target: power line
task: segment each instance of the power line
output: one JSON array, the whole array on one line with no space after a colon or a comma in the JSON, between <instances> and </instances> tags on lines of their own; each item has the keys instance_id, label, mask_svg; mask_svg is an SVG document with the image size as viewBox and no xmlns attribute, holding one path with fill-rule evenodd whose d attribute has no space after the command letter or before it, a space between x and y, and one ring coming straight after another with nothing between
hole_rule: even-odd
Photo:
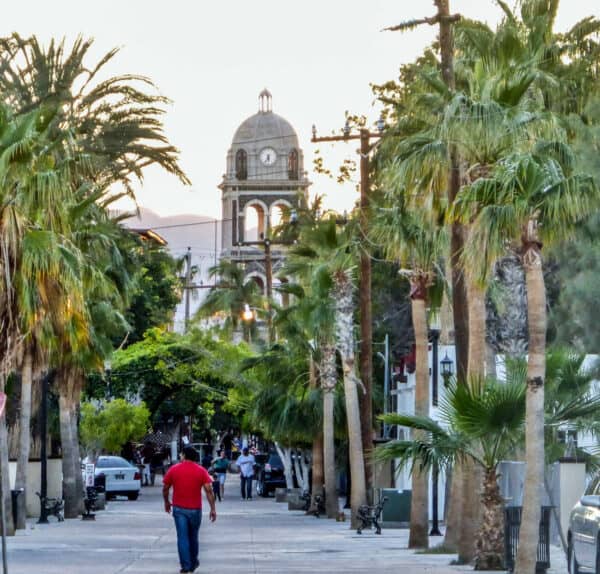
<instances>
[{"instance_id":1,"label":"power line","mask_svg":"<svg viewBox=\"0 0 600 574\"><path fill-rule=\"evenodd\" d=\"M221 222L234 221L231 219L213 219L213 220L189 223L176 224L159 226L148 226L153 230L165 229L185 227L210 224L213 225L217 224Z\"/></svg>"}]
</instances>

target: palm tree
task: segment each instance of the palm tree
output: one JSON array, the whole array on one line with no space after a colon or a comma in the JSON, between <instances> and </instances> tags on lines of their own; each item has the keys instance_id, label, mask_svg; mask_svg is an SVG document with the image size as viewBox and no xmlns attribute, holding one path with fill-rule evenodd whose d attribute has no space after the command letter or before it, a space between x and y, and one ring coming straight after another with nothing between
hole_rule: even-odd
<instances>
[{"instance_id":1,"label":"palm tree","mask_svg":"<svg viewBox=\"0 0 600 574\"><path fill-rule=\"evenodd\" d=\"M70 180L62 189L69 194L66 201L38 202L38 206L67 206L69 215L98 207L105 210L121 195L133 195L133 184L136 179L141 181L145 167L156 163L185 183L189 183L178 164L178 151L166 140L161 119L167 99L160 95L148 93L147 88L155 89L153 83L143 76L127 75L102 79L101 75L118 50L109 51L95 66L89 67L85 61L92 43L78 38L68 51L63 42L51 41L47 48L42 47L34 37L24 39L15 34L0 41L0 88L5 98L17 111L28 116L37 112L47 125L48 136L55 158L70 165ZM75 414L83 381L83 364L98 364L99 356L76 359L91 329L89 309L75 308L74 302L82 302L84 293L81 289L71 289L68 298L61 299L67 312L53 327L60 341L61 357L70 357L66 370L59 368L61 389L63 451L73 454L63 460L68 514L75 513L81 489L76 486L80 476L77 460L78 450ZM74 247L71 257L74 263L78 261L76 242L69 237L71 230L68 225L60 230L64 235L61 247L63 253ZM57 231L57 219L47 218L52 230ZM93 259L89 259L86 266L81 260L76 265L88 268ZM77 153L70 155L65 151L74 147ZM47 109L53 110L53 115L38 112Z\"/></svg>"},{"instance_id":2,"label":"palm tree","mask_svg":"<svg viewBox=\"0 0 600 574\"><path fill-rule=\"evenodd\" d=\"M525 386L518 381L509 381L505 383L476 379L468 385L452 383L439 406L440 423L426 416L394 414L383 416L385 422L411 428L418 431L410 441L392 441L377 449L376 454L380 460L397 460L401 467L410 466L413 473L417 471L424 472L435 467L450 469L459 461L469 460L483 471L482 491L480 500L483 507L483 520L475 541L475 570L503 570L504 552L504 503L499 490L497 468L500 461L513 454L522 434L525 411Z\"/></svg>"},{"instance_id":3,"label":"palm tree","mask_svg":"<svg viewBox=\"0 0 600 574\"><path fill-rule=\"evenodd\" d=\"M12 318L12 330L5 333L6 340L12 347L6 348L5 369L15 368L14 358L15 342L23 345L19 451L16 482L17 488L26 488L29 454L32 381L32 373L39 370L33 359L44 354L35 351L59 322L66 308L61 306L59 300L69 293L69 312L77 312L83 302L78 296L78 279L73 256L65 242L64 235L68 230L68 213L64 205L68 201L69 175L74 172L68 149L55 144L48 137L49 127L55 116L55 110L46 106L12 119L7 108L3 108L4 123L0 140L1 173L0 178L0 191L4 208L1 225L2 259L0 263L5 284L4 308L0 310L5 317Z\"/></svg>"},{"instance_id":4,"label":"palm tree","mask_svg":"<svg viewBox=\"0 0 600 574\"><path fill-rule=\"evenodd\" d=\"M308 346L312 361L316 364L323 398L323 466L326 513L329 518L334 518L338 510L336 496L335 435L335 421L334 412L338 379L335 340L335 306L331 294L331 282L329 272L319 257L307 256L303 254L298 257L292 252L284 263L281 274L286 277L293 277L295 283L282 284L278 289L294 296L292 305L278 314L278 321L287 316L293 317L296 322L288 323L301 329ZM308 209L299 211L299 226L295 232L313 228L318 222L318 213L322 199L318 196ZM312 236L304 233L303 242L309 241ZM282 331L285 336L290 336L289 328ZM321 247L317 244L313 246L315 252Z\"/></svg>"},{"instance_id":5,"label":"palm tree","mask_svg":"<svg viewBox=\"0 0 600 574\"><path fill-rule=\"evenodd\" d=\"M343 375L350 456L350 469L352 480L351 503L353 525L356 521L356 514L360 506L366 503L366 492L365 473L358 398L358 388L360 381L357 375L354 352L354 325L353 270L350 240L353 236L351 226L338 230L335 214L330 214L328 218L300 228L299 242L290 249L286 266L287 276L311 276L313 283L319 283L318 292L324 294L335 311L335 332L336 346L341 358ZM321 382L326 388L324 410L326 421L330 420L333 398L335 363L332 341L325 337L321 343L322 357ZM333 435L328 421L328 427L324 428L326 469L331 467L328 459ZM331 503L331 494L326 497ZM326 494L330 492L326 484Z\"/></svg>"},{"instance_id":6,"label":"palm tree","mask_svg":"<svg viewBox=\"0 0 600 574\"><path fill-rule=\"evenodd\" d=\"M256 282L247 278L244 269L235 262L223 259L215 266L210 268L209 277L218 279L216 286L210 289L197 313L198 318L210 317L216 314L225 314L225 319L221 328L230 336L239 329L241 324L245 340L249 340L256 331L256 321L249 322L241 320L246 306L259 310L262 306L262 295Z\"/></svg>"},{"instance_id":7,"label":"palm tree","mask_svg":"<svg viewBox=\"0 0 600 574\"><path fill-rule=\"evenodd\" d=\"M292 257L292 265L296 283L284 283L277 289L282 292L294 296L289 307L278 311L275 322L281 336L286 340L301 341L310 360L311 372L315 384L320 383L323 400L323 420L322 431L317 437L316 449L322 451L322 459L323 475L320 483L313 470L313 502L324 486L326 495L325 500L327 516L331 518L335 517L337 510L336 491L334 414L335 394L338 379L334 338L335 309L329 290L329 281L321 274L309 275L314 269L310 262L301 263ZM288 275L290 268L284 263L282 274ZM316 459L313 455L313 466Z\"/></svg>"},{"instance_id":8,"label":"palm tree","mask_svg":"<svg viewBox=\"0 0 600 574\"><path fill-rule=\"evenodd\" d=\"M526 453L527 465L523 513L516 570L521 573L532 572L535 565L535 555L538 539L538 528L541 509L541 489L544 473L544 395L546 328L546 299L541 246L565 238L581 220L595 209L600 201L600 193L591 177L573 172L573 159L568 145L558 142L540 142L533 152L512 154L499 163L488 178L478 180L462 190L457 199L458 211L473 221L471 230L473 242L479 253L470 252L471 265L484 274L482 259L493 260L503 255L511 242L519 246L526 277L529 333L527 387Z\"/></svg>"},{"instance_id":9,"label":"palm tree","mask_svg":"<svg viewBox=\"0 0 600 574\"><path fill-rule=\"evenodd\" d=\"M64 39L60 41L51 40L48 46L41 46L35 36L23 38L16 34L0 39L0 89L6 101L19 113L31 111L41 106L50 105L57 108L58 116L53 126L55 138L67 134L77 140L83 153L88 156L88 166L93 168L91 176L95 187L105 191L114 184L121 186L124 194L134 196L133 185L134 179L142 180L145 167L155 163L188 185L190 181L178 165L178 150L168 142L163 130L162 118L168 99L156 93L147 93L148 88L156 92L156 88L149 78L133 74L102 78L107 67L119 52L117 48L109 51L93 65L86 63L94 40L78 37L68 49Z\"/></svg>"},{"instance_id":10,"label":"palm tree","mask_svg":"<svg viewBox=\"0 0 600 574\"><path fill-rule=\"evenodd\" d=\"M410 294L413 326L416 352L415 416L428 417L430 409L427 309L427 302L431 302L432 286L441 284L442 273L438 266L447 246L446 230L434 222L426 221L424 214L407 209L405 193L388 193L387 202L391 207L380 210L379 216L372 227L374 240L382 246L387 258L401 266L401 273L409 280L411 287ZM428 547L429 515L429 475L416 468L412 478L411 518L410 523L409 548L424 548ZM433 303L437 303L435 296Z\"/></svg>"}]
</instances>

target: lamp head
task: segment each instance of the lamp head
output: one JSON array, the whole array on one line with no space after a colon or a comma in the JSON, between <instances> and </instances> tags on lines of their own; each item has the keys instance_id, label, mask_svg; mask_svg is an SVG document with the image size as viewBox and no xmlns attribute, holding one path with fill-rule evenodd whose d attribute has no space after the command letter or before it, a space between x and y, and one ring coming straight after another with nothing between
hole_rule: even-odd
<instances>
[{"instance_id":1,"label":"lamp head","mask_svg":"<svg viewBox=\"0 0 600 574\"><path fill-rule=\"evenodd\" d=\"M250 321L254 320L254 312L247 303L244 306L244 310L242 313L242 319L245 321L250 322Z\"/></svg>"},{"instance_id":2,"label":"lamp head","mask_svg":"<svg viewBox=\"0 0 600 574\"><path fill-rule=\"evenodd\" d=\"M441 364L442 370L441 374L444 378L448 378L452 376L453 374L453 361L448 357L447 353L446 353L440 364Z\"/></svg>"}]
</instances>

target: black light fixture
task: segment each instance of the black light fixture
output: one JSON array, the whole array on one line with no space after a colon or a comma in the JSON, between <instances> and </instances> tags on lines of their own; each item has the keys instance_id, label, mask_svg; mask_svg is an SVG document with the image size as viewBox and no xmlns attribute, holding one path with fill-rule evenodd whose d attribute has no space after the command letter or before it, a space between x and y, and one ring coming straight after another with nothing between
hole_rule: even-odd
<instances>
[{"instance_id":1,"label":"black light fixture","mask_svg":"<svg viewBox=\"0 0 600 574\"><path fill-rule=\"evenodd\" d=\"M454 364L452 360L448 356L446 352L444 359L440 362L442 370L441 374L444 381L444 385L447 387L449 383L450 378L454 375Z\"/></svg>"},{"instance_id":2,"label":"black light fixture","mask_svg":"<svg viewBox=\"0 0 600 574\"><path fill-rule=\"evenodd\" d=\"M377 128L379 132L379 133L383 133L383 132L385 128L385 123L384 119L382 115L380 115L380 116L376 123Z\"/></svg>"},{"instance_id":3,"label":"black light fixture","mask_svg":"<svg viewBox=\"0 0 600 574\"><path fill-rule=\"evenodd\" d=\"M348 120L346 120L343 130L343 133L345 137L348 137L350 134L351 128Z\"/></svg>"}]
</instances>

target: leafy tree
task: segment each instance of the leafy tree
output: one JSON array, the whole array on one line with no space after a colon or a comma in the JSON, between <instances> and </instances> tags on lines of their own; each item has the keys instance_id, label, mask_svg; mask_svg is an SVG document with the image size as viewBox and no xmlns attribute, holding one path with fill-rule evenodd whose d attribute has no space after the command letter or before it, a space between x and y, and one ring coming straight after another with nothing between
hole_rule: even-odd
<instances>
[{"instance_id":1,"label":"leafy tree","mask_svg":"<svg viewBox=\"0 0 600 574\"><path fill-rule=\"evenodd\" d=\"M142 242L136 248L136 259L137 271L135 279L136 285L131 297L131 302L125 314L125 318L131 327L126 344L130 344L140 341L147 330L154 327L160 327L164 328L171 322L176 306L180 302L181 290L181 282L179 277L180 263L171 256L165 248L150 243Z\"/></svg>"},{"instance_id":2,"label":"leafy tree","mask_svg":"<svg viewBox=\"0 0 600 574\"><path fill-rule=\"evenodd\" d=\"M209 334L194 330L188 334L182 335L153 328L146 332L143 340L113 354L110 374L106 377L98 375L91 377L87 392L89 398L104 399L108 390L112 397L143 400L149 410L152 423L171 417L179 418L185 415L193 415L194 419L208 425L212 414L226 402L229 388L240 379L238 369L242 359L248 356L248 350L243 346L214 340Z\"/></svg>"},{"instance_id":3,"label":"leafy tree","mask_svg":"<svg viewBox=\"0 0 600 574\"><path fill-rule=\"evenodd\" d=\"M82 444L88 454L94 458L99 454L104 452L110 454L120 454L122 448L126 443L138 441L148 433L150 414L144 403L135 406L123 399L115 399L108 402L94 405L88 402L82 404L80 429Z\"/></svg>"}]
</instances>

